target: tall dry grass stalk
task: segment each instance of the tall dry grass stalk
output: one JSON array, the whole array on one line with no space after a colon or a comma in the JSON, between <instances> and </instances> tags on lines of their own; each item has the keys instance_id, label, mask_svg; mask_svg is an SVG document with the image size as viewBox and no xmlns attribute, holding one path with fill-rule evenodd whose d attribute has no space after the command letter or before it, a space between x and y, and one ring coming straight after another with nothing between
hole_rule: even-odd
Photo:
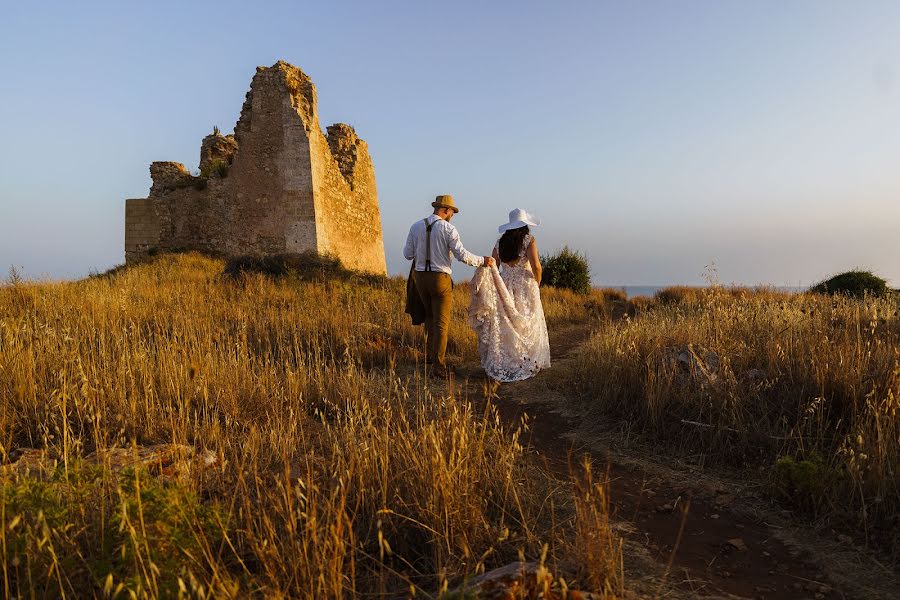
<instances>
[{"instance_id":1,"label":"tall dry grass stalk","mask_svg":"<svg viewBox=\"0 0 900 600\"><path fill-rule=\"evenodd\" d=\"M613 533L610 522L608 487L608 480L597 482L594 477L591 463L585 459L579 466L579 472L573 473L573 482L575 489L575 536L576 544L573 554L577 556L583 577L588 583L590 589L621 595L624 589L624 578L622 554L623 548L621 539Z\"/></svg>"},{"instance_id":2,"label":"tall dry grass stalk","mask_svg":"<svg viewBox=\"0 0 900 600\"><path fill-rule=\"evenodd\" d=\"M59 467L27 475L5 469L0 476L0 582L5 596L54 597L237 597L347 598L359 595L430 597L465 577L523 556L538 557L547 544L553 564L568 564L563 550L607 522L574 517L572 487L554 480L528 460L517 431L506 430L490 403L483 412L457 393L440 393L421 374L421 336L402 313L403 281L307 283L248 275L236 280L221 277L222 262L186 254L74 283L30 284L19 281L0 289L0 464L10 463L14 448L38 448ZM94 460L115 450L159 443L185 444L216 457L215 464L173 481L142 469L114 470L108 460ZM462 318L467 302L465 286L458 286L450 352L475 354L475 339ZM578 496L579 514L590 514L590 498Z\"/></svg>"},{"instance_id":3,"label":"tall dry grass stalk","mask_svg":"<svg viewBox=\"0 0 900 600\"><path fill-rule=\"evenodd\" d=\"M623 425L640 429L691 452L701 452L710 460L722 459L738 464L769 465L773 490L784 499L816 514L855 519L853 525L899 552L900 470L900 324L896 298L859 300L713 287L709 290L671 290L650 308L631 318L599 328L587 344L569 378L570 386L579 392L586 412L619 419Z\"/></svg>"}]
</instances>

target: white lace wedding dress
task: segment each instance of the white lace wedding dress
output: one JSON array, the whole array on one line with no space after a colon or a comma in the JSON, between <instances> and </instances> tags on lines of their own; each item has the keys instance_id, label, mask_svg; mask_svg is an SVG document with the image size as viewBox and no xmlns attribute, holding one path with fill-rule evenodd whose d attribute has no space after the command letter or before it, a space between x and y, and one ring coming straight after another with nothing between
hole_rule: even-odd
<instances>
[{"instance_id":1,"label":"white lace wedding dress","mask_svg":"<svg viewBox=\"0 0 900 600\"><path fill-rule=\"evenodd\" d=\"M517 261L513 265L502 263L502 274L496 266L478 269L472 281L469 323L476 331L482 365L489 377L502 382L520 381L532 377L539 371L550 366L550 354L548 333L538 285L525 253L532 239L530 235L525 238Z\"/></svg>"}]
</instances>

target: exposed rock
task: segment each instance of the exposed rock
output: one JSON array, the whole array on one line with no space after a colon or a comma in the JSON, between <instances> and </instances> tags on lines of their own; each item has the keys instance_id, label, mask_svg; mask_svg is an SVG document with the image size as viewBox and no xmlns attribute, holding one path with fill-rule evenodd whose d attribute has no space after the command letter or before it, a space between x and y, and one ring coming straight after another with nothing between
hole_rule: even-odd
<instances>
[{"instance_id":1,"label":"exposed rock","mask_svg":"<svg viewBox=\"0 0 900 600\"><path fill-rule=\"evenodd\" d=\"M86 459L89 463L108 465L113 472L120 472L125 469L130 468L142 467L147 469L152 473L167 478L180 478L187 477L193 472L215 466L218 457L212 451L206 450L197 453L192 446L176 444L159 444L150 446L133 448L113 448L89 455Z\"/></svg>"},{"instance_id":2,"label":"exposed rock","mask_svg":"<svg viewBox=\"0 0 900 600\"><path fill-rule=\"evenodd\" d=\"M199 167L201 174L208 173L215 175L214 167L218 165L231 165L238 147L234 135L229 135L225 136L215 131L214 133L204 137L201 144L200 159Z\"/></svg>"},{"instance_id":3,"label":"exposed rock","mask_svg":"<svg viewBox=\"0 0 900 600\"><path fill-rule=\"evenodd\" d=\"M56 465L56 461L48 456L45 451L32 448L22 448L12 450L9 454L10 463L0 466L0 473L4 474L11 473L19 474L36 473L47 470L52 470Z\"/></svg>"},{"instance_id":4,"label":"exposed rock","mask_svg":"<svg viewBox=\"0 0 900 600\"><path fill-rule=\"evenodd\" d=\"M128 468L142 467L155 474L168 479L182 478L198 471L213 467L217 462L217 455L208 449L198 453L192 446L176 444L158 444L149 446L139 446L135 448L112 448L89 454L84 458L84 462L90 465L102 465L108 467L113 473L118 473ZM48 476L60 466L60 459L51 456L44 450L25 448L10 452L10 463L0 467L0 473L43 477Z\"/></svg>"},{"instance_id":5,"label":"exposed rock","mask_svg":"<svg viewBox=\"0 0 900 600\"><path fill-rule=\"evenodd\" d=\"M666 348L662 350L657 359L657 371L661 374L673 374L678 382L684 383L695 381L704 384L713 384L717 382L720 368L720 358L716 353L700 345L689 344L684 348Z\"/></svg>"},{"instance_id":6,"label":"exposed rock","mask_svg":"<svg viewBox=\"0 0 900 600\"><path fill-rule=\"evenodd\" d=\"M766 380L767 374L765 370L753 368L746 371L744 375L748 380L753 382Z\"/></svg>"},{"instance_id":7,"label":"exposed rock","mask_svg":"<svg viewBox=\"0 0 900 600\"><path fill-rule=\"evenodd\" d=\"M192 183L193 177L181 163L175 162L153 162L150 167L150 172L152 181L151 194L161 196L172 190L188 186Z\"/></svg>"},{"instance_id":8,"label":"exposed rock","mask_svg":"<svg viewBox=\"0 0 900 600\"><path fill-rule=\"evenodd\" d=\"M532 562L523 563L517 562L487 572L468 581L454 593L461 597L473 597L479 600L513 600L519 598L541 598L545 600L600 600L601 595L574 590L565 590L545 566Z\"/></svg>"}]
</instances>

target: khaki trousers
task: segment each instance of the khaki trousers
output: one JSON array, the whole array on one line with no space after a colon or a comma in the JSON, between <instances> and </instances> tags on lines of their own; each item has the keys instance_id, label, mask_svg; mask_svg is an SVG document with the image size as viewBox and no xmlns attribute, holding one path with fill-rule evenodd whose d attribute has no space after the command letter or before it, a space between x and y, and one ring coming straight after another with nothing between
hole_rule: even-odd
<instances>
[{"instance_id":1,"label":"khaki trousers","mask_svg":"<svg viewBox=\"0 0 900 600\"><path fill-rule=\"evenodd\" d=\"M416 287L425 307L425 327L427 342L427 360L430 364L439 368L446 368L445 360L452 303L452 294L453 284L449 274L438 272L416 271L414 276Z\"/></svg>"}]
</instances>

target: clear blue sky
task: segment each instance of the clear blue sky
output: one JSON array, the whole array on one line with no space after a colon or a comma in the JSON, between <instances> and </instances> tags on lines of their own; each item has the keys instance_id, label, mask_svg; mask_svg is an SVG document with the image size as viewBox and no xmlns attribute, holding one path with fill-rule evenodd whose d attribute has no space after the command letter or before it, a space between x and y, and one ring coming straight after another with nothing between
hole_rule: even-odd
<instances>
[{"instance_id":1,"label":"clear blue sky","mask_svg":"<svg viewBox=\"0 0 900 600\"><path fill-rule=\"evenodd\" d=\"M567 244L588 253L597 285L701 283L704 266L715 259L723 282L806 284L839 270L861 265L900 283L900 2L767 1L417 2L217 2L3 2L0 35L0 266L20 265L28 276L75 277L122 262L124 198L147 196L151 160L174 160L196 169L201 138L215 126L231 132L256 66L284 59L304 69L317 85L323 126L348 121L368 143L375 162L389 270L403 273L402 246L409 223L425 214L435 193L453 193L462 209L457 224L470 251L488 252L510 208L524 207L545 220L537 238L545 251Z\"/></svg>"}]
</instances>

